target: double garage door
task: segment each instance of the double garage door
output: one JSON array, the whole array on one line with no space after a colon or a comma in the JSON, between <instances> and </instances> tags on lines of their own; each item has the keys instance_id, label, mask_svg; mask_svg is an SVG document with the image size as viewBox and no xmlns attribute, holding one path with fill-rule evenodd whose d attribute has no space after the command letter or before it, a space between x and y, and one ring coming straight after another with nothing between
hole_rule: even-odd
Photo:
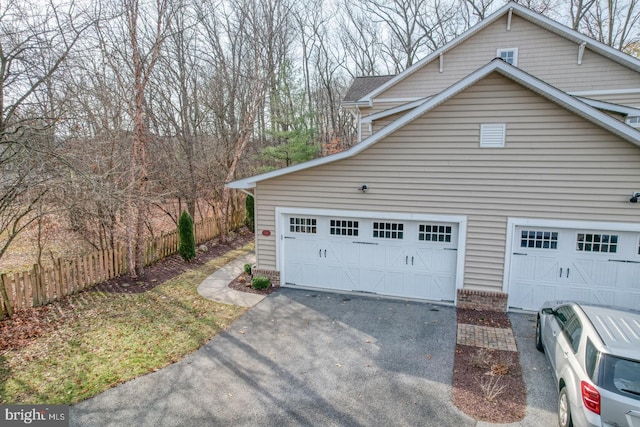
<instances>
[{"instance_id":1,"label":"double garage door","mask_svg":"<svg viewBox=\"0 0 640 427\"><path fill-rule=\"evenodd\" d=\"M458 224L436 221L398 220L394 219L292 214L284 215L282 250L284 262L283 274L285 286L313 287L344 291L355 291L402 297L453 302L455 298L457 258Z\"/></svg>"},{"instance_id":2,"label":"double garage door","mask_svg":"<svg viewBox=\"0 0 640 427\"><path fill-rule=\"evenodd\" d=\"M596 230L582 229L568 229L545 227L516 226L512 246L509 288L509 307L530 310L537 310L545 300L573 300L640 309L640 233L633 231Z\"/></svg>"}]
</instances>

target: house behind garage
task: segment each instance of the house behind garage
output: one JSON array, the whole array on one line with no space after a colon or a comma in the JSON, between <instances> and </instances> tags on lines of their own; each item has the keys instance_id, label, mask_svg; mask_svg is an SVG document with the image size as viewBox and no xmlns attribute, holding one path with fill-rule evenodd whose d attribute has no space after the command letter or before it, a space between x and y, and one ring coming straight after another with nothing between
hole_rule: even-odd
<instances>
[{"instance_id":1,"label":"house behind garage","mask_svg":"<svg viewBox=\"0 0 640 427\"><path fill-rule=\"evenodd\" d=\"M252 192L255 196L257 270L284 286L362 292L503 310L510 309L535 310L547 299L575 299L640 308L640 205L631 202L635 192L640 192L640 132L633 126L640 122L640 61L593 40L512 2L489 18L399 75L357 78L342 104L357 117L360 142L348 151L230 183L229 187Z\"/></svg>"}]
</instances>

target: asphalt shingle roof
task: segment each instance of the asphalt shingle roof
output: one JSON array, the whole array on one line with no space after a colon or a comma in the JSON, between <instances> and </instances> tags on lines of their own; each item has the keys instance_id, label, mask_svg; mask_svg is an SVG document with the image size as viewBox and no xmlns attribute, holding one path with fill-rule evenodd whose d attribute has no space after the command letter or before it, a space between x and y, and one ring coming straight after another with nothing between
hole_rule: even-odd
<instances>
[{"instance_id":1,"label":"asphalt shingle roof","mask_svg":"<svg viewBox=\"0 0 640 427\"><path fill-rule=\"evenodd\" d=\"M386 76L376 76L356 77L344 97L343 102L355 102L396 76L393 75L388 75Z\"/></svg>"}]
</instances>

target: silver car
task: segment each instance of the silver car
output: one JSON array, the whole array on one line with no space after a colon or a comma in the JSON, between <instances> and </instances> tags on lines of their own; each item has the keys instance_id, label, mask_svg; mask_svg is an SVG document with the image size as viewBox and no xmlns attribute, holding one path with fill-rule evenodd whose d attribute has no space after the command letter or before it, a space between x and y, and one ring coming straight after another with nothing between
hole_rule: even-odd
<instances>
[{"instance_id":1,"label":"silver car","mask_svg":"<svg viewBox=\"0 0 640 427\"><path fill-rule=\"evenodd\" d=\"M554 373L558 390L558 419L560 427L581 426L640 427L640 312L627 309L572 302L546 302L538 313L536 327L536 348L545 352Z\"/></svg>"}]
</instances>

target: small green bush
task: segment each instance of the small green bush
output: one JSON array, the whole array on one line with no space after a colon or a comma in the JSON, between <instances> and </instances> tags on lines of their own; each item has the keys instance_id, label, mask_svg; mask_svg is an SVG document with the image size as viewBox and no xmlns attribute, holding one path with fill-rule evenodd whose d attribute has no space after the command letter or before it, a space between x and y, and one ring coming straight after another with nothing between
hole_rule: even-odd
<instances>
[{"instance_id":1,"label":"small green bush","mask_svg":"<svg viewBox=\"0 0 640 427\"><path fill-rule=\"evenodd\" d=\"M252 264L248 263L246 264L244 264L244 272L247 274L251 275L252 269Z\"/></svg>"},{"instance_id":2,"label":"small green bush","mask_svg":"<svg viewBox=\"0 0 640 427\"><path fill-rule=\"evenodd\" d=\"M250 231L253 232L255 231L254 202L254 198L248 194L245 200L245 224Z\"/></svg>"},{"instance_id":3,"label":"small green bush","mask_svg":"<svg viewBox=\"0 0 640 427\"><path fill-rule=\"evenodd\" d=\"M194 226L192 218L186 210L184 210L179 219L178 229L179 235L179 242L178 251L184 260L190 261L196 257L196 250L194 230Z\"/></svg>"},{"instance_id":4,"label":"small green bush","mask_svg":"<svg viewBox=\"0 0 640 427\"><path fill-rule=\"evenodd\" d=\"M251 283L251 287L254 289L265 289L269 287L270 285L270 278L266 276L257 276L252 279Z\"/></svg>"}]
</instances>

